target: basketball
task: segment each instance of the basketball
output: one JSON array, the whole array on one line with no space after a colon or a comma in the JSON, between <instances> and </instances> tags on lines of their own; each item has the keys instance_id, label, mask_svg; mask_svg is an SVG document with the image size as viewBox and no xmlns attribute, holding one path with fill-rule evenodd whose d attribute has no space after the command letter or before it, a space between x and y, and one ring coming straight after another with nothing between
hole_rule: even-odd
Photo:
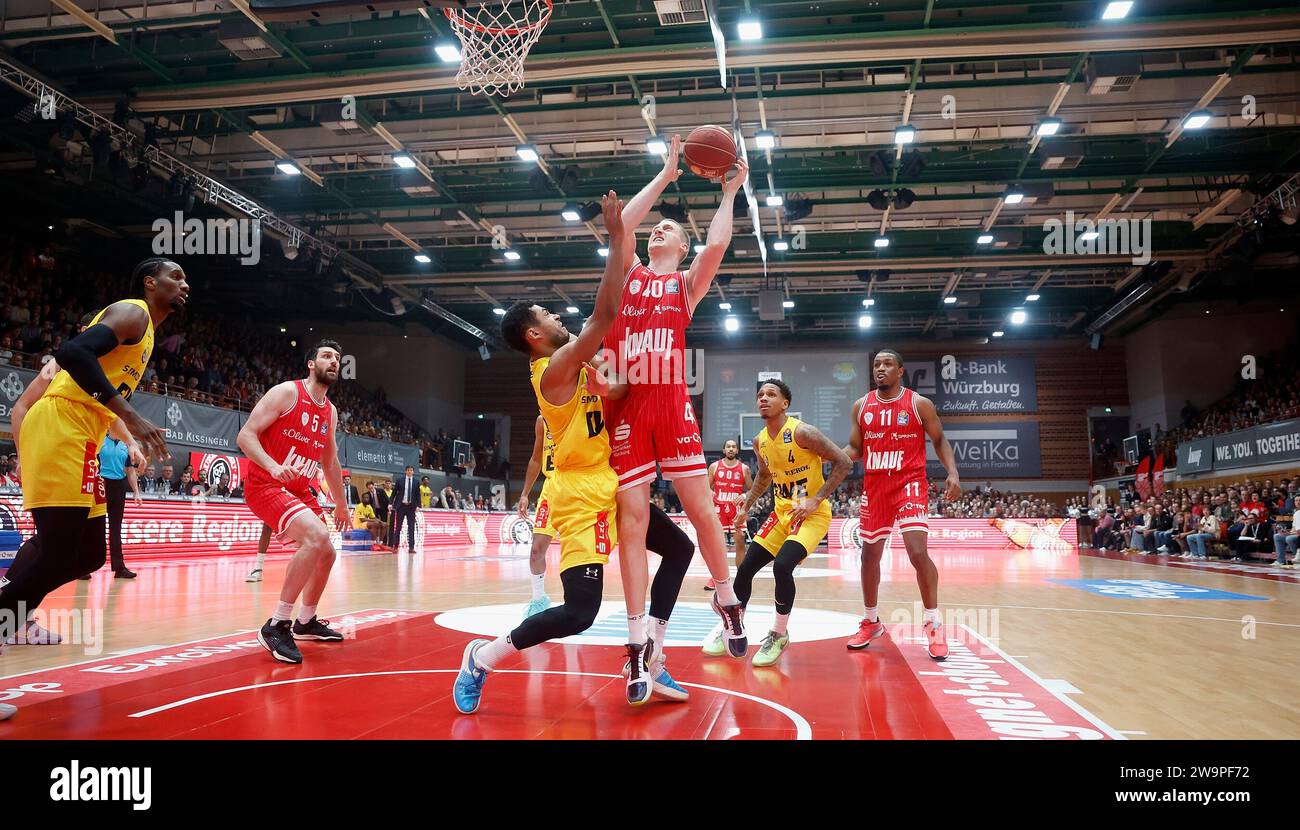
<instances>
[{"instance_id":1,"label":"basketball","mask_svg":"<svg viewBox=\"0 0 1300 830\"><path fill-rule=\"evenodd\" d=\"M684 154L688 168L697 175L709 179L721 178L737 161L737 147L729 131L716 125L706 125L697 128L688 135L684 143Z\"/></svg>"}]
</instances>

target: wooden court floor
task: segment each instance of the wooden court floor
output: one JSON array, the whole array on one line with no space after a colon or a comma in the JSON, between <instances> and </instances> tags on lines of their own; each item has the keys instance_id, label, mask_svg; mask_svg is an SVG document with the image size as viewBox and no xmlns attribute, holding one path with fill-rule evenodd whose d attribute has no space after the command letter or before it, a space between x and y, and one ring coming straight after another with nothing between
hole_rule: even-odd
<instances>
[{"instance_id":1,"label":"wooden court floor","mask_svg":"<svg viewBox=\"0 0 1300 830\"><path fill-rule=\"evenodd\" d=\"M287 558L268 558L265 582L245 584L250 556L133 563L139 579L117 582L107 570L61 589L47 600L48 621L78 643L9 647L0 661L0 698L19 706L19 714L0 726L0 739L89 738L673 738L697 739L1300 738L1300 578L1269 566L1022 551L972 552L953 546L934 552L953 657L943 664L928 660L920 633L921 611L912 569L895 536L884 560L880 612L891 634L862 653L843 648L862 614L857 554L818 552L800 568L790 647L776 668L760 669L740 660L702 657L698 646L714 625L698 555L669 628L668 667L692 695L687 703L660 701L633 710L623 702L620 647L626 635L616 565L608 567L604 607L592 630L562 643L541 646L490 676L479 713L461 717L451 705L450 688L465 642L513 628L529 598L527 550L500 546L417 554L372 554L341 557L320 612L349 633L344 644L303 644L303 666L278 664L256 644L254 632L272 611ZM765 573L756 582L748 619L752 656L772 614L772 579ZM552 570L546 586L558 603L559 579Z\"/></svg>"}]
</instances>

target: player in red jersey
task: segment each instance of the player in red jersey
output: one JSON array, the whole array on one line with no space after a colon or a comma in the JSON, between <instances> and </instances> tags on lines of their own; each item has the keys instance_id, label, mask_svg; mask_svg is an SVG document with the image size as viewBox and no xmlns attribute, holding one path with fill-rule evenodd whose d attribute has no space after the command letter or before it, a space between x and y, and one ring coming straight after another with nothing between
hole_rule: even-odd
<instances>
[{"instance_id":1,"label":"player in red jersey","mask_svg":"<svg viewBox=\"0 0 1300 830\"><path fill-rule=\"evenodd\" d=\"M866 614L858 632L847 643L849 649L862 649L886 632L877 612L881 558L893 524L897 519L906 551L916 571L924 608L924 628L928 641L928 654L935 660L945 660L949 652L938 610L938 572L928 553L928 484L926 475L925 434L929 437L947 473L945 496L950 502L960 497L961 487L953 450L944 433L935 406L930 400L902 386L903 362L898 352L886 348L876 353L872 369L877 388L854 403L851 436L846 451L853 460L863 460L864 476L860 515L860 535L863 542L861 576Z\"/></svg>"},{"instance_id":2,"label":"player in red jersey","mask_svg":"<svg viewBox=\"0 0 1300 830\"><path fill-rule=\"evenodd\" d=\"M249 509L288 546L296 548L285 574L277 610L258 633L258 640L278 661L302 663L295 639L341 641L344 636L316 617L316 608L326 586L336 554L310 485L323 468L329 492L334 494L336 527L347 528L349 523L336 444L337 411L326 395L339 376L341 348L335 341L323 340L307 352L307 378L278 384L260 399L237 437L237 445L251 461L245 496ZM303 604L297 619L293 620L293 606L302 594Z\"/></svg>"},{"instance_id":3,"label":"player in red jersey","mask_svg":"<svg viewBox=\"0 0 1300 830\"><path fill-rule=\"evenodd\" d=\"M735 196L747 178L748 168L742 159L736 176L722 183L722 195L703 247L687 270L680 267L690 248L690 237L679 223L666 219L653 227L648 244L649 265L642 264L635 252L635 232L626 234L625 258L630 265L624 285L619 316L605 339L606 353L614 379L606 405L611 448L611 464L619 477L617 522L620 541L620 569L627 604L629 632L634 642L653 640L652 653L659 653L668 620L645 618L645 596L648 580L646 537L649 518L649 488L659 463L664 478L673 482L680 502L697 531L698 545L716 585L712 606L722 619L731 656L742 659L746 653L743 611L732 586L723 533L712 501L700 434L685 382L684 339L695 308L708 292L731 240ZM641 224L666 187L679 176L680 136L674 136L662 171L623 208L623 225L632 230Z\"/></svg>"},{"instance_id":4,"label":"player in red jersey","mask_svg":"<svg viewBox=\"0 0 1300 830\"><path fill-rule=\"evenodd\" d=\"M714 503L720 523L728 535L735 534L728 541L733 547L738 565L743 558L745 542L744 535L738 528L744 526L745 517L738 518L737 511L752 483L749 466L738 460L739 446L733 438L724 443L724 458L710 465L708 475ZM706 590L714 590L714 582L711 578L706 586Z\"/></svg>"}]
</instances>

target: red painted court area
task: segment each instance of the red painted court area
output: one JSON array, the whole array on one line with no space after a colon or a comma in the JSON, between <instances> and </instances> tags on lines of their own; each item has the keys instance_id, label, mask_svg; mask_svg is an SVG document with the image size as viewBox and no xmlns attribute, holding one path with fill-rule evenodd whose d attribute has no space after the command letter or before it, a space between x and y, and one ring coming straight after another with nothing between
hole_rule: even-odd
<instances>
[{"instance_id":1,"label":"red painted court area","mask_svg":"<svg viewBox=\"0 0 1300 830\"><path fill-rule=\"evenodd\" d=\"M669 667L692 696L685 704L659 700L635 710L623 701L622 650L614 646L545 644L491 675L479 713L464 717L455 711L449 694L468 634L440 626L435 612L368 609L337 618L350 638L341 644L304 643L301 667L275 663L257 644L254 632L244 632L9 677L0 684L21 715L0 725L2 739L481 739L1030 739L1119 737L1062 695L964 628L950 629L951 658L938 664L926 657L920 629L898 625L864 652L848 652L839 638L795 643L777 668L757 669L746 661L703 657L697 647L669 647Z\"/></svg>"}]
</instances>

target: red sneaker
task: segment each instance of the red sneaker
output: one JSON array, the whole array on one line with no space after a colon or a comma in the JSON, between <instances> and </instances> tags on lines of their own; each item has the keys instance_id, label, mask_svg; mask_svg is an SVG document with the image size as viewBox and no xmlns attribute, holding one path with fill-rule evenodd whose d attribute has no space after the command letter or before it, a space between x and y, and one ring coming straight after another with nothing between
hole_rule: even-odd
<instances>
[{"instance_id":1,"label":"red sneaker","mask_svg":"<svg viewBox=\"0 0 1300 830\"><path fill-rule=\"evenodd\" d=\"M711 576L704 587L704 590L708 591L712 591L716 590L716 584L714 579Z\"/></svg>"},{"instance_id":2,"label":"red sneaker","mask_svg":"<svg viewBox=\"0 0 1300 830\"><path fill-rule=\"evenodd\" d=\"M871 642L885 635L886 631L883 623L878 620L873 622L864 618L860 624L858 632L849 639L846 644L848 649L859 650L867 648Z\"/></svg>"},{"instance_id":3,"label":"red sneaker","mask_svg":"<svg viewBox=\"0 0 1300 830\"><path fill-rule=\"evenodd\" d=\"M930 657L937 661L947 660L948 654L948 647L943 632L943 626L928 621L923 627L928 640L927 650Z\"/></svg>"}]
</instances>

